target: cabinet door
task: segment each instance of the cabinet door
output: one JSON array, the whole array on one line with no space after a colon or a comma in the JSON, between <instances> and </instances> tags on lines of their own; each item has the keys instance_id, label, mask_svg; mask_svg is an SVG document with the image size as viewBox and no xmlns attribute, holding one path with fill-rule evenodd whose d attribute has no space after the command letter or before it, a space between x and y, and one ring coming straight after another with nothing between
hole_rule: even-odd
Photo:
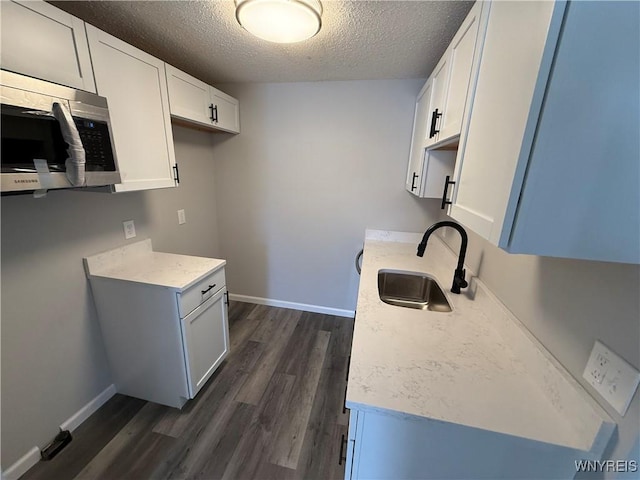
<instances>
[{"instance_id":1,"label":"cabinet door","mask_svg":"<svg viewBox=\"0 0 640 480\"><path fill-rule=\"evenodd\" d=\"M43 1L3 1L0 7L2 58L2 68L30 76L95 93L95 87L84 24L81 20Z\"/></svg>"},{"instance_id":2,"label":"cabinet door","mask_svg":"<svg viewBox=\"0 0 640 480\"><path fill-rule=\"evenodd\" d=\"M163 62L92 26L86 25L98 94L107 97L113 131L113 138L123 183L114 186L115 191L132 191L176 186L174 179L175 156L171 126L164 62Z\"/></svg>"},{"instance_id":3,"label":"cabinet door","mask_svg":"<svg viewBox=\"0 0 640 480\"><path fill-rule=\"evenodd\" d=\"M182 330L183 340L187 357L187 367L190 398L194 397L210 377L218 366L226 356L229 350L228 317L225 299L226 288L223 288L182 320Z\"/></svg>"},{"instance_id":4,"label":"cabinet door","mask_svg":"<svg viewBox=\"0 0 640 480\"><path fill-rule=\"evenodd\" d=\"M523 176L530 147L551 64L565 5L560 2L494 2L491 6L480 66L468 123L461 135L454 175L456 182L449 215L495 245L499 243L512 185L517 174ZM515 171L522 155L522 169Z\"/></svg>"},{"instance_id":5,"label":"cabinet door","mask_svg":"<svg viewBox=\"0 0 640 480\"><path fill-rule=\"evenodd\" d=\"M422 180L422 170L425 151L425 138L427 134L427 117L429 110L432 89L430 80L428 80L418 96L415 110L413 131L407 175L405 186L408 191L418 196L420 193L420 184Z\"/></svg>"},{"instance_id":6,"label":"cabinet door","mask_svg":"<svg viewBox=\"0 0 640 480\"><path fill-rule=\"evenodd\" d=\"M356 443L358 442L357 438L359 423L358 425L358 420L360 417L360 428L364 420L364 415L359 413L358 409L350 409L349 425L346 449L345 479L349 480L358 478L357 469L359 459L356 453Z\"/></svg>"},{"instance_id":7,"label":"cabinet door","mask_svg":"<svg viewBox=\"0 0 640 480\"><path fill-rule=\"evenodd\" d=\"M212 126L212 113L210 107L213 106L210 100L210 86L203 82L165 63L167 80L170 110L172 116L186 121L193 122L210 127Z\"/></svg>"},{"instance_id":8,"label":"cabinet door","mask_svg":"<svg viewBox=\"0 0 640 480\"><path fill-rule=\"evenodd\" d=\"M448 85L449 69L450 65L449 56L446 52L431 75L432 91L431 103L427 119L428 125L426 136L426 145L430 146L436 143L442 138L439 132L442 127L443 114L445 107Z\"/></svg>"},{"instance_id":9,"label":"cabinet door","mask_svg":"<svg viewBox=\"0 0 640 480\"><path fill-rule=\"evenodd\" d=\"M481 10L486 3L482 2L476 2L453 39L449 47L449 53L450 69L444 110L438 138L441 142L459 135L461 131L463 117L476 49L479 27Z\"/></svg>"},{"instance_id":10,"label":"cabinet door","mask_svg":"<svg viewBox=\"0 0 640 480\"><path fill-rule=\"evenodd\" d=\"M210 86L211 90L211 99L214 109L213 118L214 116L214 125L219 129L234 133L239 133L240 129L239 114L239 104L238 100Z\"/></svg>"},{"instance_id":11,"label":"cabinet door","mask_svg":"<svg viewBox=\"0 0 640 480\"><path fill-rule=\"evenodd\" d=\"M511 195L520 194L508 251L512 252L640 264L640 44L637 40L640 29L640 7L638 2L570 2L568 7L550 76L522 191L514 189Z\"/></svg>"},{"instance_id":12,"label":"cabinet door","mask_svg":"<svg viewBox=\"0 0 640 480\"><path fill-rule=\"evenodd\" d=\"M454 150L436 149L434 150L426 150L424 157L421 183L419 196L422 198L442 198L446 195L448 200L448 191L445 190L445 184L447 177L452 178L454 168L456 152Z\"/></svg>"}]
</instances>

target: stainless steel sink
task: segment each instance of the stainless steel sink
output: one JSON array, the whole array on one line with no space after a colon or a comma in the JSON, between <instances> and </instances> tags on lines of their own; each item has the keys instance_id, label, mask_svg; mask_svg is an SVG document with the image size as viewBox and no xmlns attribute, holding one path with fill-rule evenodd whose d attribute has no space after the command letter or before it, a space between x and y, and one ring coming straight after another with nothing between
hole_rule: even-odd
<instances>
[{"instance_id":1,"label":"stainless steel sink","mask_svg":"<svg viewBox=\"0 0 640 480\"><path fill-rule=\"evenodd\" d=\"M388 304L409 308L420 309L438 312L450 312L452 309L443 291L434 278L424 273L390 270L379 270L378 275L378 287L380 299L384 302Z\"/></svg>"}]
</instances>

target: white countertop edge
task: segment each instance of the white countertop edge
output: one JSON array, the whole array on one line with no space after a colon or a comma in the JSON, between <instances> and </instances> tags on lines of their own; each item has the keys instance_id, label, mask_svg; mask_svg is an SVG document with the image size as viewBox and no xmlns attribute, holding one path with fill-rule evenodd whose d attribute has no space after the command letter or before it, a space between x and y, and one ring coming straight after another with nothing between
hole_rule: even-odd
<instances>
[{"instance_id":1,"label":"white countertop edge","mask_svg":"<svg viewBox=\"0 0 640 480\"><path fill-rule=\"evenodd\" d=\"M357 402L346 401L345 405L347 409L354 409L366 413L372 413L378 415L383 415L400 420L408 421L429 422L433 422L437 424L453 425L457 427L482 431L501 436L508 437L513 436L508 433L497 431L491 431L474 426L461 423L449 422L445 420L434 418L422 417L407 413L373 406ZM528 439L526 440L542 445L553 447L562 447L576 452L576 458L580 458L586 460L600 460L604 449L610 438L616 425L603 424L597 438L595 443L602 443L603 439L602 452L598 449L594 449L587 451L564 445L558 445L540 440Z\"/></svg>"},{"instance_id":2,"label":"white countertop edge","mask_svg":"<svg viewBox=\"0 0 640 480\"><path fill-rule=\"evenodd\" d=\"M109 275L108 273L102 274L90 274L89 278L99 278L107 280L122 282L127 282L133 284L144 285L165 288L171 291L178 293L184 292L205 278L213 274L226 265L226 260L219 260L221 263L210 269L206 272L191 279L180 286L161 281L143 281L124 278L118 278L117 276ZM153 252L156 253L164 253L162 252Z\"/></svg>"},{"instance_id":3,"label":"white countertop edge","mask_svg":"<svg viewBox=\"0 0 640 480\"><path fill-rule=\"evenodd\" d=\"M559 412L563 413L573 428L581 437L592 439L591 447L580 450L588 453L595 459L600 459L617 424L588 392L537 339L471 270L467 268L467 277L471 286L464 292L469 298L478 297L477 288L487 295L483 298L483 308L488 307L489 313L501 326L499 333L518 355L536 384ZM367 229L364 236L368 240L386 242L409 243L417 245L422 239L422 234L417 233L401 232ZM355 408L377 412L383 412L406 418L426 418L407 413L347 400L346 405ZM430 240L434 238L443 246L455 261L457 256L442 239L435 235ZM470 424L470 428L479 428ZM438 421L447 422L441 419L434 419Z\"/></svg>"},{"instance_id":4,"label":"white countertop edge","mask_svg":"<svg viewBox=\"0 0 640 480\"><path fill-rule=\"evenodd\" d=\"M98 278L166 288L178 292L183 292L226 265L226 260L207 257L202 257L153 251L151 239L146 239L135 242L90 256L83 259L86 274L88 278ZM181 262L189 262L186 272L179 270L184 267ZM146 270L150 273L146 275L139 275Z\"/></svg>"}]
</instances>

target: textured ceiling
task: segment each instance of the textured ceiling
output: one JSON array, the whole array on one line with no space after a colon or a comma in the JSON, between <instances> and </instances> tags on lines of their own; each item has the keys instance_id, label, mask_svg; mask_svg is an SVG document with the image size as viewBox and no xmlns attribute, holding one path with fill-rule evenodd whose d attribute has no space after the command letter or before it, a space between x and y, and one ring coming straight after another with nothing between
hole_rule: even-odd
<instances>
[{"instance_id":1,"label":"textured ceiling","mask_svg":"<svg viewBox=\"0 0 640 480\"><path fill-rule=\"evenodd\" d=\"M277 82L415 78L427 77L474 2L447 1L323 1L322 29L315 37L304 42L285 45L269 43L252 36L237 24L233 0L197 1L101 1L50 1L56 6L210 84L233 82Z\"/></svg>"}]
</instances>

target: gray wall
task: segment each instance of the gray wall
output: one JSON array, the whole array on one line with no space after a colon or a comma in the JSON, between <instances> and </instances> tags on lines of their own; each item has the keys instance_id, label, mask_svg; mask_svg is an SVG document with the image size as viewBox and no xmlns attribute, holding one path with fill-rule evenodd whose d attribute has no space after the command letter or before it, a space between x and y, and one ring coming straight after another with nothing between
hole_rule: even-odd
<instances>
[{"instance_id":1,"label":"gray wall","mask_svg":"<svg viewBox=\"0 0 640 480\"><path fill-rule=\"evenodd\" d=\"M416 96L423 82L418 80L370 81L224 85L221 89L240 99L242 134L216 146L216 188L221 248L228 262L227 279L231 293L350 310L355 308L358 280L353 258L362 247L365 227L411 231L424 230L438 215L437 204L412 197L404 188Z\"/></svg>"},{"instance_id":2,"label":"gray wall","mask_svg":"<svg viewBox=\"0 0 640 480\"><path fill-rule=\"evenodd\" d=\"M176 156L179 163L182 183L180 188L118 194L52 191L43 199L21 196L2 198L1 264L2 268L1 342L2 470L7 468L34 446L42 447L56 435L59 425L107 387L111 380L95 312L82 265L82 257L151 236L156 250L215 257L219 256L213 186L214 157L211 147L213 135L174 126ZM122 220L135 220L137 235L135 239L124 241ZM185 208L187 223L178 227L176 210Z\"/></svg>"},{"instance_id":3,"label":"gray wall","mask_svg":"<svg viewBox=\"0 0 640 480\"><path fill-rule=\"evenodd\" d=\"M439 218L438 202L413 198L403 188L409 146L414 103L421 81L366 81L286 84L227 85L223 89L241 99L241 136L215 135L173 126L182 183L181 188L111 195L94 193L51 192L47 198L2 197L2 353L2 468L7 468L34 445L42 446L54 436L59 425L111 383L98 326L80 258L125 244L121 221L134 218L139 239L151 237L157 250L227 258L228 282L233 293L353 310L358 280L352 258L362 246L365 227L419 232ZM636 367L640 366L640 270L638 266L508 255L470 232L469 265L579 381L594 340L598 338ZM637 393L625 418L608 409L621 428L609 458L637 459L640 401ZM176 209L185 208L188 223L178 227Z\"/></svg>"},{"instance_id":4,"label":"gray wall","mask_svg":"<svg viewBox=\"0 0 640 480\"><path fill-rule=\"evenodd\" d=\"M469 230L469 244L466 264L481 278L506 306L545 346L612 416L619 426L619 430L607 453L607 458L616 460L635 459L640 467L640 456L638 440L640 436L640 389L636 393L624 418L614 410L583 380L582 375L595 340L600 340L637 369L640 365L640 266L634 265L509 254L489 243ZM459 235L448 228L443 238L457 251L459 244Z\"/></svg>"},{"instance_id":5,"label":"gray wall","mask_svg":"<svg viewBox=\"0 0 640 480\"><path fill-rule=\"evenodd\" d=\"M354 309L358 278L352 267L354 254L361 248L365 227L420 232L441 217L438 201L413 199L403 188L409 147L414 103L421 81L365 81L312 83L224 85L223 89L241 100L242 135L215 146L216 164L216 183L221 251L228 262L228 281L232 293L347 309ZM597 400L597 396L581 377L595 338L602 341L636 367L640 367L640 270L638 266L506 254L471 232L468 264L524 324ZM609 459L638 459L639 393L624 418L602 403L621 427L610 449ZM453 234L447 240L455 247Z\"/></svg>"}]
</instances>

